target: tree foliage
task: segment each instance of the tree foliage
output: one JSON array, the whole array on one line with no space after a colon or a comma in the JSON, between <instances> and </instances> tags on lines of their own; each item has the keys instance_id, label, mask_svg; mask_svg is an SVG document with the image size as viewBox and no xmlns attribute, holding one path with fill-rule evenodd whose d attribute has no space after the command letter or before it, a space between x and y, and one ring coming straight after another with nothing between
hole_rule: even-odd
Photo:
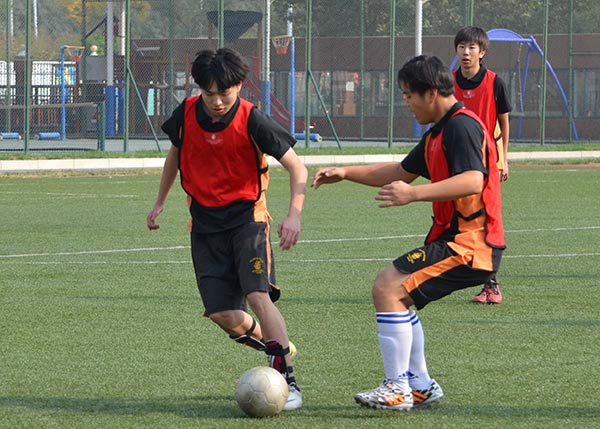
<instances>
[{"instance_id":1,"label":"tree foliage","mask_svg":"<svg viewBox=\"0 0 600 429\"><path fill-rule=\"evenodd\" d=\"M473 23L486 29L507 28L524 35L542 33L544 29L544 0L423 0L422 28L424 36L455 34L460 27L468 23L468 6L473 2ZM132 39L208 37L210 29L206 13L217 10L217 0L179 0L147 1L131 0ZM90 0L37 0L39 36L32 41L33 58L49 58L56 55L61 44L81 44L82 35L104 19L107 2ZM312 20L311 33L313 37L344 37L369 36L386 36L390 34L391 0L312 0ZM600 20L600 0L548 0L549 4L548 32L553 33L568 33L570 28L577 33L597 33ZM286 34L287 20L291 20L296 38L306 35L306 0L271 0L271 34ZM415 33L415 0L395 0L396 9L395 35L410 35ZM16 53L25 42L25 1L13 1L14 33L11 48ZM226 10L245 10L263 12L264 0L224 0ZM103 52L105 35L103 25L85 41L87 45L98 44ZM4 51L6 44L6 31L0 33L0 56ZM6 7L0 13L1 28L7 28ZM114 1L114 13L118 20L121 1ZM293 14L288 16L289 5L293 7Z\"/></svg>"},{"instance_id":2,"label":"tree foliage","mask_svg":"<svg viewBox=\"0 0 600 429\"><path fill-rule=\"evenodd\" d=\"M364 34L368 36L389 34L390 18L390 0L312 0L313 35L326 36L343 36L349 34L360 35L360 12L362 7L364 22ZM538 34L543 32L544 14L544 0L474 0L473 24L487 29L498 28L508 28L523 34ZM571 11L573 18L573 31L580 33L597 33L600 20L600 2L596 0L549 0L549 13L548 30L552 33L568 33ZM423 6L423 19L422 26L424 35L446 35L453 34L462 26L468 24L468 7L471 0L425 0ZM414 35L415 0L396 0L396 34ZM280 13L289 3L294 6L296 27L303 27L306 1L302 0L274 0L273 5Z\"/></svg>"}]
</instances>

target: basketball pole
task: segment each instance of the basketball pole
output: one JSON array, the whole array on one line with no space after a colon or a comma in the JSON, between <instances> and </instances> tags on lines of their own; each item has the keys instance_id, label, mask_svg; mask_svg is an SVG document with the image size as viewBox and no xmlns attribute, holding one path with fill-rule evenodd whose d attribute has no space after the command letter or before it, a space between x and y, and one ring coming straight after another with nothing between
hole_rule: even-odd
<instances>
[{"instance_id":1,"label":"basketball pole","mask_svg":"<svg viewBox=\"0 0 600 429\"><path fill-rule=\"evenodd\" d=\"M270 96L271 91L270 72L270 42L271 44L270 29L271 21L270 16L271 0L264 0L264 11L263 40L263 62L261 83L262 109L267 115L271 115Z\"/></svg>"},{"instance_id":2,"label":"basketball pole","mask_svg":"<svg viewBox=\"0 0 600 429\"><path fill-rule=\"evenodd\" d=\"M290 119L290 132L293 136L295 133L295 42L293 34L293 24L292 20L293 12L293 6L290 2L288 5L287 28L287 33L290 37L290 101L289 105Z\"/></svg>"}]
</instances>

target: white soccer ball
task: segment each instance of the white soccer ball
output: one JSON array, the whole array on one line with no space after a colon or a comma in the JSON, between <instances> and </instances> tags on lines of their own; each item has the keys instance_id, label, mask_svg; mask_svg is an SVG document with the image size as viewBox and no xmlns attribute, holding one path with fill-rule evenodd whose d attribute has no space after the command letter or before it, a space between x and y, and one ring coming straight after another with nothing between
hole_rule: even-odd
<instances>
[{"instance_id":1,"label":"white soccer ball","mask_svg":"<svg viewBox=\"0 0 600 429\"><path fill-rule=\"evenodd\" d=\"M288 386L284 377L276 370L270 367L264 366L259 366L247 370L240 378L237 384L235 394L235 398L241 409L248 415L252 417L268 417L278 415L282 410L288 398Z\"/></svg>"}]
</instances>

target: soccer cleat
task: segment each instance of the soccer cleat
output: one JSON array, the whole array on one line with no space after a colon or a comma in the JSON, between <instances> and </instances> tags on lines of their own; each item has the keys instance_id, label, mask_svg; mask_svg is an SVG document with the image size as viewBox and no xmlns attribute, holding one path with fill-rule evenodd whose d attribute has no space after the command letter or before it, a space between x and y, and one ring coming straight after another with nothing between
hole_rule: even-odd
<instances>
[{"instance_id":1,"label":"soccer cleat","mask_svg":"<svg viewBox=\"0 0 600 429\"><path fill-rule=\"evenodd\" d=\"M500 304L502 301L502 296L499 285L494 279L492 279L485 284L480 293L473 298L471 302L477 303Z\"/></svg>"},{"instance_id":2,"label":"soccer cleat","mask_svg":"<svg viewBox=\"0 0 600 429\"><path fill-rule=\"evenodd\" d=\"M430 384L427 388L422 390L416 389L412 390L414 405L415 408L420 407L426 407L438 402L443 398L444 394L442 389L436 381L432 379Z\"/></svg>"},{"instance_id":3,"label":"soccer cleat","mask_svg":"<svg viewBox=\"0 0 600 429\"><path fill-rule=\"evenodd\" d=\"M471 301L471 302L476 303L486 303L487 301L487 291L485 285L481 290Z\"/></svg>"},{"instance_id":4,"label":"soccer cleat","mask_svg":"<svg viewBox=\"0 0 600 429\"><path fill-rule=\"evenodd\" d=\"M290 341L289 342L289 346L291 360L294 361L298 354L296 346Z\"/></svg>"},{"instance_id":5,"label":"soccer cleat","mask_svg":"<svg viewBox=\"0 0 600 429\"><path fill-rule=\"evenodd\" d=\"M386 379L380 386L374 389L357 393L354 397L355 401L362 406L377 409L397 411L409 411L413 406L413 396L411 392L406 393L402 392L395 383L391 380Z\"/></svg>"},{"instance_id":6,"label":"soccer cleat","mask_svg":"<svg viewBox=\"0 0 600 429\"><path fill-rule=\"evenodd\" d=\"M501 304L502 302L502 294L500 290L500 287L496 280L493 279L485 285L488 286L487 303L492 304Z\"/></svg>"},{"instance_id":7,"label":"soccer cleat","mask_svg":"<svg viewBox=\"0 0 600 429\"><path fill-rule=\"evenodd\" d=\"M302 393L300 389L297 385L296 382L288 383L288 398L286 403L284 406L283 411L289 411L296 410L302 407L303 404Z\"/></svg>"}]
</instances>

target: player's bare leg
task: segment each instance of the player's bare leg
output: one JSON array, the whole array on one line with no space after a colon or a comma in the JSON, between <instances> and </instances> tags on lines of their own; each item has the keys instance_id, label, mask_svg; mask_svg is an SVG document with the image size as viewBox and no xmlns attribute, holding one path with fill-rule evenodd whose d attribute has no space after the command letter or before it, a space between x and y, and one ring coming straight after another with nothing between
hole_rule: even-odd
<instances>
[{"instance_id":1,"label":"player's bare leg","mask_svg":"<svg viewBox=\"0 0 600 429\"><path fill-rule=\"evenodd\" d=\"M265 351L269 357L270 365L282 373L288 383L289 389L288 401L284 407L286 411L298 409L302 406L302 394L296 382L292 365L292 358L290 354L289 341L285 321L279 310L274 304L266 292L253 292L247 295L247 300L250 307L260 321L265 339Z\"/></svg>"},{"instance_id":2,"label":"player's bare leg","mask_svg":"<svg viewBox=\"0 0 600 429\"><path fill-rule=\"evenodd\" d=\"M259 323L248 313L242 310L229 310L210 314L209 318L225 331L229 334L230 338L241 344L244 344L262 352L265 348L262 331Z\"/></svg>"}]
</instances>

